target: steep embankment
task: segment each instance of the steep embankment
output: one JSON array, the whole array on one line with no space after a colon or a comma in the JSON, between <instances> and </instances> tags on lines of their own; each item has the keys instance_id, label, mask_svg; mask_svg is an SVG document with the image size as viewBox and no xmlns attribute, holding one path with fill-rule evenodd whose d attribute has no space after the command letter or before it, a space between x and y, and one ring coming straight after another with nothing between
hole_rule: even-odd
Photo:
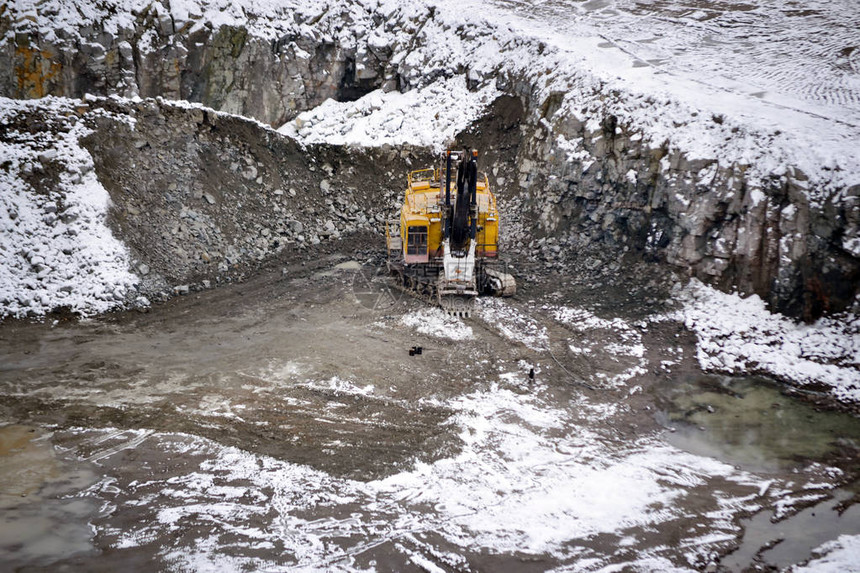
<instances>
[{"instance_id":1,"label":"steep embankment","mask_svg":"<svg viewBox=\"0 0 860 573\"><path fill-rule=\"evenodd\" d=\"M353 149L324 145L303 146L252 120L199 107L173 104L160 100L123 101L107 98L89 98L85 101L52 98L35 102L5 102L2 119L12 130L3 144L10 160L3 164L4 205L2 246L12 264L4 265L1 296L4 314L15 316L38 315L62 306L83 314L103 311L119 304L147 304L147 298L160 298L241 276L281 252L299 253L328 240L364 231L380 235L386 215L394 208L403 174L413 161L422 164L430 159L419 150Z\"/></svg>"},{"instance_id":2,"label":"steep embankment","mask_svg":"<svg viewBox=\"0 0 860 573\"><path fill-rule=\"evenodd\" d=\"M647 62L586 25L577 27L581 12L573 12L563 35L546 25L565 14L523 19L501 4L475 2L464 7L447 1L402 3L347 0L324 6L256 4L243 10L224 0L193 4L123 0L107 3L49 0L40 3L22 2L0 14L1 94L17 98L94 93L186 99L276 125L298 118L287 131L303 141L371 145L380 140L440 146L472 117L453 112L494 94L501 96L487 111L505 117L503 134L493 130L498 121L488 118L474 125L463 140L489 151L483 164L493 164L494 183L509 207L508 244L564 267L612 268L620 258L662 260L721 288L759 294L775 308L806 319L853 305L860 282L860 162L851 141L856 139L854 100L847 98L841 118L830 108L798 106L784 98L751 95L703 77ZM378 88L369 98L298 115L332 97L345 103ZM768 4L748 18L768 19L780 10ZM462 9L481 16L464 25ZM426 117L427 130L416 129L414 117ZM728 27L755 25L754 21L728 22ZM260 189L274 193L265 177ZM856 73L846 59L845 74ZM170 192L152 184L151 192Z\"/></svg>"}]
</instances>

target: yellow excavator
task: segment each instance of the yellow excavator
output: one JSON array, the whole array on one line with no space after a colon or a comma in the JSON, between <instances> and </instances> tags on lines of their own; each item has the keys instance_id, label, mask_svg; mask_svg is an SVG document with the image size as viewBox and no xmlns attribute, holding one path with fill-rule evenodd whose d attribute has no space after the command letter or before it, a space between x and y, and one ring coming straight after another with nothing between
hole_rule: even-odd
<instances>
[{"instance_id":1,"label":"yellow excavator","mask_svg":"<svg viewBox=\"0 0 860 573\"><path fill-rule=\"evenodd\" d=\"M517 290L513 276L500 270L498 243L499 235L499 215L495 196L491 192L486 174L477 172L477 151L452 151L448 150L438 168L429 168L410 172L399 219L386 224L386 238L388 254L388 268L400 287L418 297L440 306L450 314L463 317L469 316L475 298L479 293L500 296L513 296Z\"/></svg>"}]
</instances>

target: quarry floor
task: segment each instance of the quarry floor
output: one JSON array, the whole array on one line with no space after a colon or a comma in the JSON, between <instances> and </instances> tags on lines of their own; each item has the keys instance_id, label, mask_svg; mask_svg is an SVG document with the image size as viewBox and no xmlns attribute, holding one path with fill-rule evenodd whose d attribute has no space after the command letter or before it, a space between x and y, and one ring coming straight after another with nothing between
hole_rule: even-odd
<instances>
[{"instance_id":1,"label":"quarry floor","mask_svg":"<svg viewBox=\"0 0 860 573\"><path fill-rule=\"evenodd\" d=\"M355 255L344 248L285 259L247 281L178 297L150 309L79 321L53 317L40 324L6 322L0 328L0 562L20 571L206 570L377 571L587 571L618 565L640 570L741 570L748 567L782 567L809 559L813 548L843 533L860 533L854 440L860 440L860 424L851 416L824 411L786 395L771 381L705 375L697 366L694 336L679 323L660 318L671 302L660 296L631 298L623 280L611 287L539 276L520 266L520 290L515 298L482 300L472 318L454 322L389 286L378 254Z\"/></svg>"}]
</instances>

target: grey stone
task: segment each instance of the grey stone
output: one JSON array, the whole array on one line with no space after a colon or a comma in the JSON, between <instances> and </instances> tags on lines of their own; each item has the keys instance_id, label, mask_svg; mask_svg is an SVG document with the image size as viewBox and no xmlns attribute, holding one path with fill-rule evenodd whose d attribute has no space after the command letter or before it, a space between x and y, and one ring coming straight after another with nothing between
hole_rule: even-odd
<instances>
[{"instance_id":1,"label":"grey stone","mask_svg":"<svg viewBox=\"0 0 860 573\"><path fill-rule=\"evenodd\" d=\"M41 163L48 163L55 160L58 156L58 153L56 149L49 149L39 154L38 158Z\"/></svg>"}]
</instances>

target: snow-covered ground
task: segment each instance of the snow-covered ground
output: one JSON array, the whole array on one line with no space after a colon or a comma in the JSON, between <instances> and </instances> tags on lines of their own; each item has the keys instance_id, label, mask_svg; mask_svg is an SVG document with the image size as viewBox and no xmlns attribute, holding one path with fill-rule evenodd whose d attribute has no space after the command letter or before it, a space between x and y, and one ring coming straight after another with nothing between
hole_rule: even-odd
<instances>
[{"instance_id":1,"label":"snow-covered ground","mask_svg":"<svg viewBox=\"0 0 860 573\"><path fill-rule=\"evenodd\" d=\"M75 110L82 102L58 98L48 98L34 102L24 102L0 98L0 121L6 130L0 141L0 154L4 163L0 173L0 278L0 317L40 316L52 309L62 306L86 316L121 306L138 280L129 270L129 254L127 248L113 236L106 223L109 195L95 175L92 158L78 141L90 132L77 118ZM33 134L19 128L15 122L22 121L25 115L41 114L48 128ZM49 194L38 192L29 181L41 178L58 178L55 190Z\"/></svg>"},{"instance_id":2,"label":"snow-covered ground","mask_svg":"<svg viewBox=\"0 0 860 573\"><path fill-rule=\"evenodd\" d=\"M477 302L478 308L477 316L488 325L497 330L504 337L514 342L520 343L531 349L540 351L548 348L549 340L546 327L541 325L538 320L519 311L501 299L493 298L479 298Z\"/></svg>"},{"instance_id":3,"label":"snow-covered ground","mask_svg":"<svg viewBox=\"0 0 860 573\"><path fill-rule=\"evenodd\" d=\"M613 566L635 569L689 571L710 561L710 552L739 534L735 520L741 512L755 511L779 485L714 460L685 453L650 437L620 447L606 442L580 423L607 415L583 398L565 407L554 407L543 392L523 393L509 386L494 386L442 404L427 404L451 409L463 446L459 454L431 463L422 463L378 481L362 482L336 478L323 472L231 448L192 436L143 432L82 431L88 441L99 446L90 459L115 470L82 495L108 500L120 492L145 518L123 529L104 531L118 549L142 546L170 531L183 532L183 544L158 547L157 552L176 570L241 569L307 571L361 571L361 561L379 545L390 544L416 564L463 566L463 552L546 554L564 564L558 571L595 571L607 566L606 555L574 541L610 535L627 556ZM168 460L185 459L182 470L175 468L144 482L127 482L110 457L122 452L125 443L138 449L144 439ZM678 547L648 547L649 530L677 529L687 563L679 568L666 557ZM700 499L709 509L692 524L677 502L701 489L710 492ZM253 557L254 549L268 551L279 547L285 558L279 562ZM576 408L580 422L574 424L567 408ZM220 540L229 533L229 551ZM207 526L188 529L199 519Z\"/></svg>"},{"instance_id":4,"label":"snow-covered ground","mask_svg":"<svg viewBox=\"0 0 860 573\"><path fill-rule=\"evenodd\" d=\"M756 158L754 169L779 170L781 160L823 176L833 160L849 170L856 183L856 152L850 145L860 129L860 53L856 31L860 25L860 6L852 2L811 1L800 5L789 0L769 0L753 3L739 1L690 3L679 0L655 3L632 0L605 0L588 2L493 0L479 3L497 6L497 12L482 11L488 18L509 20L511 26L555 45L567 58L605 83L604 90L616 89L653 98L650 106L637 105L635 96L627 111L644 122L643 130L659 143L663 137L695 155L745 162ZM712 116L690 117L696 111L715 114L759 140L753 143L740 136L734 142L722 141L722 130L712 130ZM671 122L686 124L674 129ZM767 144L777 148L767 153Z\"/></svg>"},{"instance_id":5,"label":"snow-covered ground","mask_svg":"<svg viewBox=\"0 0 860 573\"><path fill-rule=\"evenodd\" d=\"M684 307L673 317L685 323L698 337L698 359L702 369L736 374L761 373L801 386L811 386L816 390L827 390L840 401L857 404L860 400L860 317L850 314L834 318L823 318L810 325L795 322L783 316L769 312L760 298L754 295L746 298L733 294L721 293L694 280L679 295Z\"/></svg>"},{"instance_id":6,"label":"snow-covered ground","mask_svg":"<svg viewBox=\"0 0 860 573\"><path fill-rule=\"evenodd\" d=\"M458 341L469 339L473 337L472 327L466 325L458 318L448 315L440 308L433 307L416 310L405 315L400 320L401 324L414 328L420 333Z\"/></svg>"}]
</instances>

